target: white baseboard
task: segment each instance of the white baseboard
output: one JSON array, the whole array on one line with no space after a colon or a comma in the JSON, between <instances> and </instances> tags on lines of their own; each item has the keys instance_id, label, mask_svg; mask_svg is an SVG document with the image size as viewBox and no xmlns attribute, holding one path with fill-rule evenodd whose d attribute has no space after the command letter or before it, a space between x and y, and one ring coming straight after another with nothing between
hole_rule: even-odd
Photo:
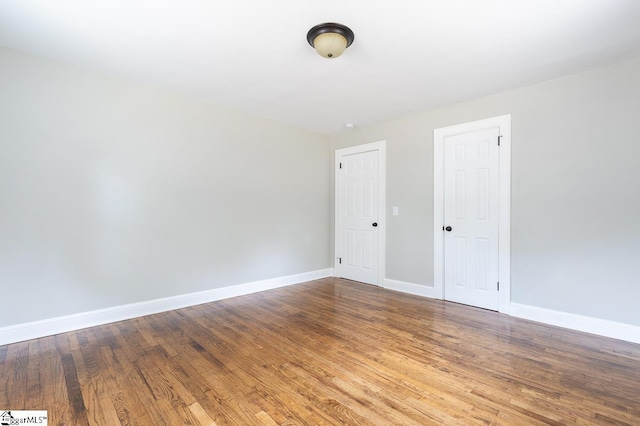
<instances>
[{"instance_id":1,"label":"white baseboard","mask_svg":"<svg viewBox=\"0 0 640 426\"><path fill-rule=\"evenodd\" d=\"M640 343L640 326L633 325L568 313L527 305L511 302L510 315L521 318L570 329L623 340L634 343Z\"/></svg>"},{"instance_id":2,"label":"white baseboard","mask_svg":"<svg viewBox=\"0 0 640 426\"><path fill-rule=\"evenodd\" d=\"M269 279L181 295L113 307L43 320L8 326L0 328L0 345L18 342L109 323L210 302L305 282L333 276L332 268L310 272Z\"/></svg>"},{"instance_id":3,"label":"white baseboard","mask_svg":"<svg viewBox=\"0 0 640 426\"><path fill-rule=\"evenodd\" d=\"M334 268L321 270L275 278L176 296L108 308L22 324L0 327L0 345L12 343L124 320L147 315L253 293L301 283L318 279L334 276ZM512 316L575 330L618 339L640 344L640 326L632 325L511 302L509 314ZM435 299L435 288L422 285L389 279L385 279L383 288Z\"/></svg>"},{"instance_id":4,"label":"white baseboard","mask_svg":"<svg viewBox=\"0 0 640 426\"><path fill-rule=\"evenodd\" d=\"M435 288L417 284L394 280L385 278L384 283L384 288L397 291L430 298L436 298L435 293Z\"/></svg>"},{"instance_id":5,"label":"white baseboard","mask_svg":"<svg viewBox=\"0 0 640 426\"><path fill-rule=\"evenodd\" d=\"M617 339L640 344L640 326L622 323L590 317L521 304L512 302L507 313L512 316L542 323ZM420 296L437 299L434 288L422 285L388 279L384 279L384 288Z\"/></svg>"}]
</instances>

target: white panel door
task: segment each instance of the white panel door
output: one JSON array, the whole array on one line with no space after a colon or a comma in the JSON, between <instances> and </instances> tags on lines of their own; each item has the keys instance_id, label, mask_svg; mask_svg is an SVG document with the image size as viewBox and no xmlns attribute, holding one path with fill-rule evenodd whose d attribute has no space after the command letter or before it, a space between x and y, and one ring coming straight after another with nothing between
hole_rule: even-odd
<instances>
[{"instance_id":1,"label":"white panel door","mask_svg":"<svg viewBox=\"0 0 640 426\"><path fill-rule=\"evenodd\" d=\"M379 150L342 156L340 160L338 195L338 227L341 246L338 255L340 260L339 269L339 274L342 278L378 285L378 234L379 230L378 221L378 196L379 184L378 180Z\"/></svg>"},{"instance_id":2,"label":"white panel door","mask_svg":"<svg viewBox=\"0 0 640 426\"><path fill-rule=\"evenodd\" d=\"M444 271L444 284L445 299L492 310L497 310L499 306L498 278L499 265L498 261L499 245L499 164L498 127L445 137L444 142Z\"/></svg>"}]
</instances>

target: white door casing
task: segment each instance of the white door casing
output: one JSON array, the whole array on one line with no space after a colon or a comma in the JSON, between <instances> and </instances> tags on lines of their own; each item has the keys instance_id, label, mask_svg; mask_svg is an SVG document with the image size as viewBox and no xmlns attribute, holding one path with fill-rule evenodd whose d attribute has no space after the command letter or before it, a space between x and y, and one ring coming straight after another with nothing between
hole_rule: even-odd
<instances>
[{"instance_id":1,"label":"white door casing","mask_svg":"<svg viewBox=\"0 0 640 426\"><path fill-rule=\"evenodd\" d=\"M382 141L374 143L336 150L335 179L335 194L336 198L335 213L335 247L336 259L335 266L336 276L381 286L384 280L385 214L385 183L384 178L386 142Z\"/></svg>"},{"instance_id":2,"label":"white door casing","mask_svg":"<svg viewBox=\"0 0 640 426\"><path fill-rule=\"evenodd\" d=\"M498 117L434 130L434 288L436 297L508 313L510 302L510 115ZM447 226L451 226L451 232L442 229Z\"/></svg>"}]
</instances>

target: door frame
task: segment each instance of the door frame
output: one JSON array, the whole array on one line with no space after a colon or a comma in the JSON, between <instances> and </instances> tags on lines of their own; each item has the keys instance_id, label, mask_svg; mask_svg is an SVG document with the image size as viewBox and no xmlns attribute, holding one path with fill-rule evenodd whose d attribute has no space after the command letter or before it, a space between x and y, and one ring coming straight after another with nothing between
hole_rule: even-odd
<instances>
[{"instance_id":1,"label":"door frame","mask_svg":"<svg viewBox=\"0 0 640 426\"><path fill-rule=\"evenodd\" d=\"M377 279L377 286L383 287L386 271L386 158L386 140L379 141L335 150L334 173L334 241L334 275L339 277L341 274L341 267L338 261L342 244L342 238L340 230L340 222L339 215L341 199L341 189L340 185L339 164L343 156L358 154L374 151L378 151L378 230L378 251L377 266L378 270L376 275Z\"/></svg>"},{"instance_id":2,"label":"door frame","mask_svg":"<svg viewBox=\"0 0 640 426\"><path fill-rule=\"evenodd\" d=\"M499 269L498 273L499 287L499 312L509 313L511 300L510 257L511 176L511 114L434 129L434 230L434 296L439 299L444 299L444 237L443 233L444 217L444 143L445 137L496 127L500 128L499 171L499 250L498 255Z\"/></svg>"}]
</instances>

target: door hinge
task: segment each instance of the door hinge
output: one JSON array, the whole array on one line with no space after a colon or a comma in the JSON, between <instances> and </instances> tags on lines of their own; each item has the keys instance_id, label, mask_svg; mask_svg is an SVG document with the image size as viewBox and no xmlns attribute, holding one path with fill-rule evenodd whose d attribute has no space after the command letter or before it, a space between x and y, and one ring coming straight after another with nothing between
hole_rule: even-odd
<instances>
[{"instance_id":1,"label":"door hinge","mask_svg":"<svg viewBox=\"0 0 640 426\"><path fill-rule=\"evenodd\" d=\"M341 161L339 164L339 168L342 169L342 164Z\"/></svg>"},{"instance_id":2,"label":"door hinge","mask_svg":"<svg viewBox=\"0 0 640 426\"><path fill-rule=\"evenodd\" d=\"M343 263L342 262L342 260L340 256L338 259L339 260L339 264Z\"/></svg>"},{"instance_id":3,"label":"door hinge","mask_svg":"<svg viewBox=\"0 0 640 426\"><path fill-rule=\"evenodd\" d=\"M503 136L501 135L499 136L498 137L498 146L502 145L501 144L501 139Z\"/></svg>"},{"instance_id":4,"label":"door hinge","mask_svg":"<svg viewBox=\"0 0 640 426\"><path fill-rule=\"evenodd\" d=\"M498 281L497 283L497 289L499 292L500 289L500 285Z\"/></svg>"}]
</instances>

